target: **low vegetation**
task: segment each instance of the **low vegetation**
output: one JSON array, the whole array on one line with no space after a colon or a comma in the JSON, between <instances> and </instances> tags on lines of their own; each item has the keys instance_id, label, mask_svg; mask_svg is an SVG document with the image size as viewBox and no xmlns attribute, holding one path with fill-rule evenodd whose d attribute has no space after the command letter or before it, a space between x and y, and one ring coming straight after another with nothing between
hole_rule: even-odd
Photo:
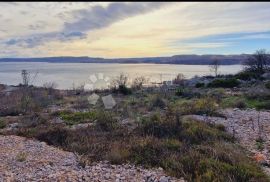
<instances>
[{"instance_id":1,"label":"low vegetation","mask_svg":"<svg viewBox=\"0 0 270 182\"><path fill-rule=\"evenodd\" d=\"M229 79L216 79L211 82L206 86L211 87L218 87L227 88L231 88L239 86L240 82L236 79L232 78L227 78Z\"/></svg>"},{"instance_id":2,"label":"low vegetation","mask_svg":"<svg viewBox=\"0 0 270 182\"><path fill-rule=\"evenodd\" d=\"M48 83L41 88L31 86L27 80L27 72L24 72L23 85L19 86L13 91L7 94L0 93L0 124L1 134L13 134L37 139L57 147L80 154L80 164L84 166L95 161L107 160L114 164L131 163L148 167L162 167L170 176L183 177L188 181L269 181L268 177L264 174L259 165L249 158L249 154L244 149L238 145L238 141L226 131L225 126L185 119L184 115L222 116L219 111L225 108L256 108L257 110L270 109L270 81L261 76L268 70L247 69L235 75L222 75L218 74L219 65L217 61L211 68L216 76L209 76L190 85L181 73L173 80L174 86L170 87L166 86L145 88L146 79L139 77L128 87L127 76L122 74L113 81L112 88L106 90L86 92L79 88L70 91L56 90L54 84ZM100 98L94 106L86 99L94 92L100 96L111 94L117 102L116 106L109 110L105 109ZM16 160L23 162L27 159L27 154L19 153ZM1 130L10 124L17 124L19 128L12 130ZM258 139L256 144L258 149L262 150L265 144L263 140ZM92 123L89 125L79 125L77 124ZM59 123L54 121L60 119Z\"/></svg>"},{"instance_id":3,"label":"low vegetation","mask_svg":"<svg viewBox=\"0 0 270 182\"><path fill-rule=\"evenodd\" d=\"M126 132L125 128L112 125L107 125L105 130L97 126L93 128L87 128L75 130L68 130L61 127L44 128L39 130L32 136L51 145L61 147L66 150L72 151L81 154L83 164L89 164L94 161L107 160L115 164L120 164L126 162L130 162L148 167L163 167L168 174L178 177L183 177L189 181L210 181L214 180L223 181L227 179L232 179L232 181L267 181L267 178L257 165L244 155L245 152L235 143L235 139L224 131L224 126L209 124L191 120L183 120L176 117L168 118L159 114L154 114L144 118L143 117L136 129L130 133ZM103 117L108 117L105 112Z\"/></svg>"},{"instance_id":4,"label":"low vegetation","mask_svg":"<svg viewBox=\"0 0 270 182\"><path fill-rule=\"evenodd\" d=\"M0 119L0 129L2 129L6 127L6 123L1 117Z\"/></svg>"}]
</instances>

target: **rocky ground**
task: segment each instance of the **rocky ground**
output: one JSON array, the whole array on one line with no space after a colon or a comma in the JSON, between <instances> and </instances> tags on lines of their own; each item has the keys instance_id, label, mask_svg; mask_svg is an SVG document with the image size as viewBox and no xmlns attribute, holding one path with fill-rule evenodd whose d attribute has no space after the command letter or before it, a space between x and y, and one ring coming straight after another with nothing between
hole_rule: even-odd
<instances>
[{"instance_id":1,"label":"rocky ground","mask_svg":"<svg viewBox=\"0 0 270 182\"><path fill-rule=\"evenodd\" d=\"M239 141L241 145L245 147L249 151L251 152L255 160L256 160L264 166L264 170L270 175L270 116L270 111L257 111L254 109L241 110L236 108L237 109L227 109L220 111L226 118L218 117L211 117L195 115L188 116L198 120L215 123L222 124L226 127L227 131L234 135ZM259 139L263 139L260 141Z\"/></svg>"},{"instance_id":2,"label":"rocky ground","mask_svg":"<svg viewBox=\"0 0 270 182\"><path fill-rule=\"evenodd\" d=\"M183 179L177 179L167 176L161 168L157 169L144 169L144 168L127 164L123 165L112 165L106 162L102 162L96 163L91 166L86 166L83 168L79 165L79 161L75 154L50 146L43 142L32 140L17 136L0 136L0 182L13 181L62 181L91 181L96 182L100 181L104 182L108 181L130 181L139 182L143 181L154 182L167 182L172 181L179 182L183 182Z\"/></svg>"}]
</instances>

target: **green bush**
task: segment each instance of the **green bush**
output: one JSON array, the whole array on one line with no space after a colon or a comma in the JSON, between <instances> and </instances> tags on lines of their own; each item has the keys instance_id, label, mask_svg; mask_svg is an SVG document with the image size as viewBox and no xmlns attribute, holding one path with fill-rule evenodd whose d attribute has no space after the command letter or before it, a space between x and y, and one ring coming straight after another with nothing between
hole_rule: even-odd
<instances>
[{"instance_id":1,"label":"green bush","mask_svg":"<svg viewBox=\"0 0 270 182\"><path fill-rule=\"evenodd\" d=\"M257 73L254 72L244 71L243 72L237 73L235 76L236 79L244 80L247 81L253 79L262 79L261 75Z\"/></svg>"},{"instance_id":2,"label":"green bush","mask_svg":"<svg viewBox=\"0 0 270 182\"><path fill-rule=\"evenodd\" d=\"M151 103L151 108L156 108L157 107L163 109L166 107L166 101L159 95L154 95L152 99L151 98L151 102L150 105Z\"/></svg>"},{"instance_id":3,"label":"green bush","mask_svg":"<svg viewBox=\"0 0 270 182\"><path fill-rule=\"evenodd\" d=\"M175 91L175 95L179 96L183 96L185 94L185 90L182 88L177 88L176 93Z\"/></svg>"},{"instance_id":4,"label":"green bush","mask_svg":"<svg viewBox=\"0 0 270 182\"><path fill-rule=\"evenodd\" d=\"M218 87L227 88L231 88L239 86L240 82L236 79L233 78L229 79L216 79L209 83L208 84L207 86L210 87Z\"/></svg>"},{"instance_id":5,"label":"green bush","mask_svg":"<svg viewBox=\"0 0 270 182\"><path fill-rule=\"evenodd\" d=\"M211 115L215 115L217 109L217 105L215 101L211 98L210 97L207 97L203 98L197 99L191 102L189 102L183 103L182 108L182 114L195 114L204 115L202 114Z\"/></svg>"},{"instance_id":6,"label":"green bush","mask_svg":"<svg viewBox=\"0 0 270 182\"><path fill-rule=\"evenodd\" d=\"M175 92L175 95L178 96L185 98L188 98L197 97L197 98L201 96L201 93L199 92L193 91L192 89L180 87L181 88L177 88Z\"/></svg>"},{"instance_id":7,"label":"green bush","mask_svg":"<svg viewBox=\"0 0 270 182\"><path fill-rule=\"evenodd\" d=\"M256 108L259 109L265 109L269 110L270 108L270 100L266 100L268 101L261 102L256 105Z\"/></svg>"},{"instance_id":8,"label":"green bush","mask_svg":"<svg viewBox=\"0 0 270 182\"><path fill-rule=\"evenodd\" d=\"M143 118L141 124L141 125L138 129L140 132L141 133L144 135L154 136L160 138L169 137L173 137L178 136L178 134L180 131L180 127L175 120L166 121L166 122L161 119L160 117L156 118L152 116L153 117L147 118Z\"/></svg>"},{"instance_id":9,"label":"green bush","mask_svg":"<svg viewBox=\"0 0 270 182\"><path fill-rule=\"evenodd\" d=\"M237 100L234 104L234 107L238 108L243 109L247 107L247 104L245 100L241 99Z\"/></svg>"},{"instance_id":10,"label":"green bush","mask_svg":"<svg viewBox=\"0 0 270 182\"><path fill-rule=\"evenodd\" d=\"M96 119L97 115L98 114L94 111L88 112L75 112L63 111L59 113L58 113L61 118L67 123L65 124L72 125L81 123L92 122Z\"/></svg>"},{"instance_id":11,"label":"green bush","mask_svg":"<svg viewBox=\"0 0 270 182\"><path fill-rule=\"evenodd\" d=\"M125 95L127 95L132 94L132 90L125 85L119 85L118 90L119 92Z\"/></svg>"},{"instance_id":12,"label":"green bush","mask_svg":"<svg viewBox=\"0 0 270 182\"><path fill-rule=\"evenodd\" d=\"M200 88L205 86L205 83L201 82L199 82L195 84L195 86L196 88Z\"/></svg>"},{"instance_id":13,"label":"green bush","mask_svg":"<svg viewBox=\"0 0 270 182\"><path fill-rule=\"evenodd\" d=\"M214 88L210 89L207 93L207 96L213 99L219 103L222 99L223 98L225 97L226 93L225 94L225 89L223 88Z\"/></svg>"},{"instance_id":14,"label":"green bush","mask_svg":"<svg viewBox=\"0 0 270 182\"><path fill-rule=\"evenodd\" d=\"M107 131L111 131L119 127L118 122L115 117L113 113L108 111L101 111L97 112L96 121L97 119L97 127L101 129L102 130Z\"/></svg>"},{"instance_id":15,"label":"green bush","mask_svg":"<svg viewBox=\"0 0 270 182\"><path fill-rule=\"evenodd\" d=\"M0 129L2 129L6 127L6 122L2 119L0 117Z\"/></svg>"},{"instance_id":16,"label":"green bush","mask_svg":"<svg viewBox=\"0 0 270 182\"><path fill-rule=\"evenodd\" d=\"M268 89L270 89L270 81L268 81L265 83L265 87Z\"/></svg>"},{"instance_id":17,"label":"green bush","mask_svg":"<svg viewBox=\"0 0 270 182\"><path fill-rule=\"evenodd\" d=\"M222 131L226 131L225 126L222 124L216 124L215 126L218 130Z\"/></svg>"},{"instance_id":18,"label":"green bush","mask_svg":"<svg viewBox=\"0 0 270 182\"><path fill-rule=\"evenodd\" d=\"M223 133L218 127L220 126L212 125L208 125L204 123L195 121L190 121L192 122L187 122L183 124L183 130L181 134L181 138L185 141L192 144L200 144L204 142L207 142L219 140L233 141L233 140L232 136L231 136L223 131Z\"/></svg>"}]
</instances>

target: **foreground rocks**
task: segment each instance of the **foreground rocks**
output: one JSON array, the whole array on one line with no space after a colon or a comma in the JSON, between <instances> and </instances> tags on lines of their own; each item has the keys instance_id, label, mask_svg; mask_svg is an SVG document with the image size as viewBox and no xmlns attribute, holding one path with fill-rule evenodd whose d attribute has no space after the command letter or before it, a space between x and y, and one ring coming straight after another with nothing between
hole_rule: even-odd
<instances>
[{"instance_id":1,"label":"foreground rocks","mask_svg":"<svg viewBox=\"0 0 270 182\"><path fill-rule=\"evenodd\" d=\"M0 136L0 182L9 181L53 181L51 182L60 181L91 181L95 182L100 181L116 181L130 181L139 182L143 181L168 182L170 181L181 182L185 181L181 179L176 179L165 175L164 171L161 168L148 170L141 167L137 167L128 164L122 165L112 165L106 162L100 162L91 166L81 167L75 154L61 150L51 146L49 146L45 143L16 136Z\"/></svg>"},{"instance_id":2,"label":"foreground rocks","mask_svg":"<svg viewBox=\"0 0 270 182\"><path fill-rule=\"evenodd\" d=\"M236 108L237 109L226 109L221 111L221 114L225 116L225 118L219 117L211 117L195 115L188 116L195 119L206 122L210 122L218 124L223 124L228 132L235 136L239 141L239 143L252 153L254 159L258 162L263 165L266 172L270 175L270 167L269 169L270 163L270 111L257 111L254 109L241 110Z\"/></svg>"}]
</instances>

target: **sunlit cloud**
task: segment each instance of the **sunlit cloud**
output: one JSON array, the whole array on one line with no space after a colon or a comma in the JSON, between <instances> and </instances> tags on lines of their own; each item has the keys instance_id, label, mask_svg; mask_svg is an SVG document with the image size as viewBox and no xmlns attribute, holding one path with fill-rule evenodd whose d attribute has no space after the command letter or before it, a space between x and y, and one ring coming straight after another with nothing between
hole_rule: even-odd
<instances>
[{"instance_id":1,"label":"sunlit cloud","mask_svg":"<svg viewBox=\"0 0 270 182\"><path fill-rule=\"evenodd\" d=\"M0 51L0 57L33 57L66 56L117 57L135 57L158 56L168 56L178 54L197 54L201 53L214 54L219 53L223 54L238 53L248 53L260 48L265 48L269 47L270 29L269 18L270 20L270 3L266 2L218 2L214 3L186 2L173 2L169 3L151 2L146 3L138 2L121 3L97 2L63 2L49 2L33 3L29 2L21 3L0 3L1 10L0 15L0 49L5 51Z\"/></svg>"}]
</instances>

